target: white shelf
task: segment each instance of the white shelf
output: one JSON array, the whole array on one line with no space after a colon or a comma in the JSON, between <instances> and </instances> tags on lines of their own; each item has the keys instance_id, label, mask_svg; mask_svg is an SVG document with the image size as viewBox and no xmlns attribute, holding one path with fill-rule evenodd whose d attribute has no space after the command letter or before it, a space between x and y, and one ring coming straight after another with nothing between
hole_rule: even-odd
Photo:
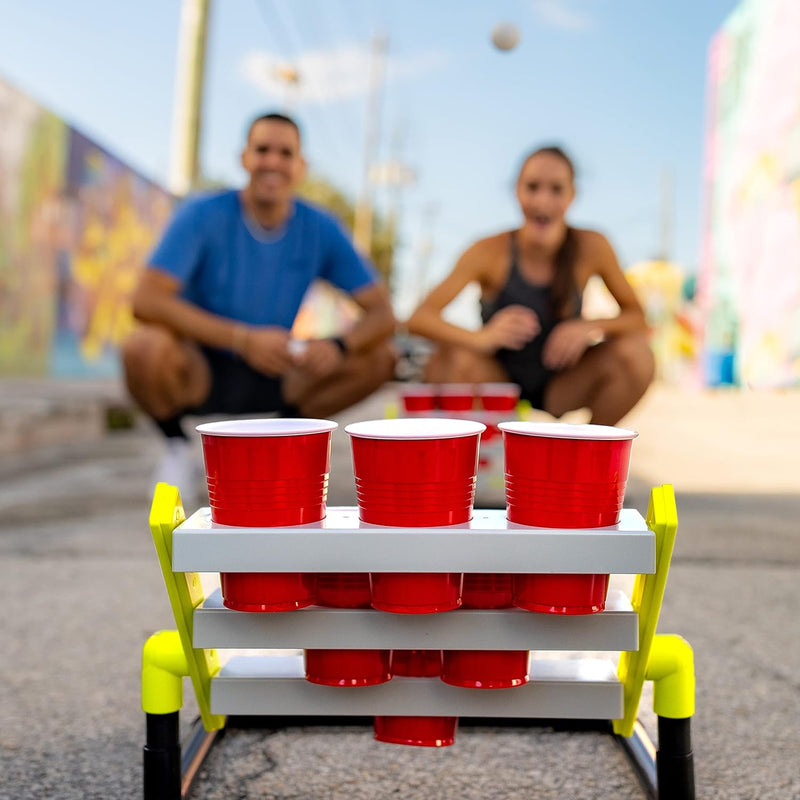
<instances>
[{"instance_id":1,"label":"white shelf","mask_svg":"<svg viewBox=\"0 0 800 800\"><path fill-rule=\"evenodd\" d=\"M533 528L508 522L504 510L476 510L472 520L464 525L422 528L397 528L361 523L356 507L330 507L326 518L318 523L282 528L253 528L222 526L211 522L209 508L200 509L174 530L172 563L174 571L221 572L415 572L576 573L626 574L651 573L655 571L655 538L639 512L624 508L619 524L604 528L582 529Z\"/></svg>"},{"instance_id":2,"label":"white shelf","mask_svg":"<svg viewBox=\"0 0 800 800\"><path fill-rule=\"evenodd\" d=\"M636 650L638 646L638 617L621 591L610 593L604 613L570 616L536 613L519 609L487 610L459 610L435 614L408 615L387 613L370 609L343 609L311 607L289 612L269 613L246 613L224 608L218 589L196 609L194 615L193 645L198 648L271 649L333 648L412 649L460 649L564 651L609 651Z\"/></svg>"},{"instance_id":3,"label":"white shelf","mask_svg":"<svg viewBox=\"0 0 800 800\"><path fill-rule=\"evenodd\" d=\"M437 678L392 678L389 682L375 686L345 688L316 685L304 680L302 658L295 656L237 657L231 659L211 682L211 712L217 714L250 715L307 715L346 716L399 715L500 717L517 718L612 719L623 716L623 691L610 662L597 659L563 660L531 660L531 682L522 686L506 689L473 689L450 686Z\"/></svg>"}]
</instances>

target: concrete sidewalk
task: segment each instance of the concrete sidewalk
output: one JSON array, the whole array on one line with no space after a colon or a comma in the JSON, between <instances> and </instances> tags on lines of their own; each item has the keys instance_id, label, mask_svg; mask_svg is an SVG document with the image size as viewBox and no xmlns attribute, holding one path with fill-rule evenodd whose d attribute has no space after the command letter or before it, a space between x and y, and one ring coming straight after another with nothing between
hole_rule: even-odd
<instances>
[{"instance_id":1,"label":"concrete sidewalk","mask_svg":"<svg viewBox=\"0 0 800 800\"><path fill-rule=\"evenodd\" d=\"M796 455L800 450L800 390L761 392L734 389L688 390L657 384L621 424L640 432L633 449L632 478L648 486L671 481L678 492L736 494L800 494L800 471L794 467ZM138 414L119 380L3 379L0 393L0 454L32 451L57 445L95 441L106 434L110 415ZM398 385L389 384L375 395L338 416L340 431L348 422L384 415L397 401ZM583 411L567 415L564 421L586 421Z\"/></svg>"},{"instance_id":2,"label":"concrete sidewalk","mask_svg":"<svg viewBox=\"0 0 800 800\"><path fill-rule=\"evenodd\" d=\"M43 378L3 378L0 391L0 454L20 453L55 446L97 440L107 432L109 417L115 410L131 409L132 405L120 381L115 379L91 380L67 380Z\"/></svg>"}]
</instances>

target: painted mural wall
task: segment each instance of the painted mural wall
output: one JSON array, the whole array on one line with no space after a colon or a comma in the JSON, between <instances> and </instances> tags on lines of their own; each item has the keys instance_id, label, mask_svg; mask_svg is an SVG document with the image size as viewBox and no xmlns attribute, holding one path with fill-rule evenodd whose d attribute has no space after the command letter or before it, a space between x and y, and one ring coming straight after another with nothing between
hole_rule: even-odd
<instances>
[{"instance_id":1,"label":"painted mural wall","mask_svg":"<svg viewBox=\"0 0 800 800\"><path fill-rule=\"evenodd\" d=\"M20 376L109 376L119 374L118 346L132 326L129 298L138 274L170 214L173 202L171 195L7 83L0 81L0 240L0 374Z\"/></svg>"},{"instance_id":2,"label":"painted mural wall","mask_svg":"<svg viewBox=\"0 0 800 800\"><path fill-rule=\"evenodd\" d=\"M704 234L698 284L698 300L704 324L704 344L709 382L714 382L715 372L728 354L735 358L734 380L756 389L800 384L800 46L800 4L795 0L745 0L733 13L712 41L709 52L707 122L705 156L705 205Z\"/></svg>"}]
</instances>

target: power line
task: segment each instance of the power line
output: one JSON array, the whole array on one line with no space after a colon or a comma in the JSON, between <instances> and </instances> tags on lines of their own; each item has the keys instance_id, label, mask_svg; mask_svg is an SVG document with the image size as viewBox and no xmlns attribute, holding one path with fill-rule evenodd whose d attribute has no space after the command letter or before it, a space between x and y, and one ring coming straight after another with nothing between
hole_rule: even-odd
<instances>
[{"instance_id":1,"label":"power line","mask_svg":"<svg viewBox=\"0 0 800 800\"><path fill-rule=\"evenodd\" d=\"M273 52L280 53L290 61L297 61L297 55L304 49L302 40L297 27L284 8L276 3L273 4L275 13L271 16L264 3L254 0L258 11L268 31L271 42L270 46ZM335 152L340 157L353 150L347 144L337 124L333 123L330 109L323 109L322 104L307 104L306 113L311 116L316 116L328 143L332 145ZM320 86L317 78L299 72L300 84L304 82L319 92ZM283 42L288 42L290 47L275 46L275 42L279 39ZM274 28L281 29L273 35Z\"/></svg>"}]
</instances>

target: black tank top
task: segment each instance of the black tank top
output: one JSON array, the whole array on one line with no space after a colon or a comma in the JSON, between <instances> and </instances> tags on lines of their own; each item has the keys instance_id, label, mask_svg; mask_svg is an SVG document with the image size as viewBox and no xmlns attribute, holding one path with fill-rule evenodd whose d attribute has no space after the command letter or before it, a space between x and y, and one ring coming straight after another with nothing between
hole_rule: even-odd
<instances>
[{"instance_id":1,"label":"black tank top","mask_svg":"<svg viewBox=\"0 0 800 800\"><path fill-rule=\"evenodd\" d=\"M494 298L488 301L481 299L480 304L482 322L486 324L499 310L511 305L520 305L530 308L537 314L542 332L520 350L499 349L496 354L497 359L505 368L513 380L522 386L523 394L532 399L540 394L550 374L542 364L542 351L547 338L561 318L553 307L551 286L529 283L520 272L516 230L510 234L510 267L507 281ZM575 286L572 318L580 317L582 301L581 293Z\"/></svg>"}]
</instances>

